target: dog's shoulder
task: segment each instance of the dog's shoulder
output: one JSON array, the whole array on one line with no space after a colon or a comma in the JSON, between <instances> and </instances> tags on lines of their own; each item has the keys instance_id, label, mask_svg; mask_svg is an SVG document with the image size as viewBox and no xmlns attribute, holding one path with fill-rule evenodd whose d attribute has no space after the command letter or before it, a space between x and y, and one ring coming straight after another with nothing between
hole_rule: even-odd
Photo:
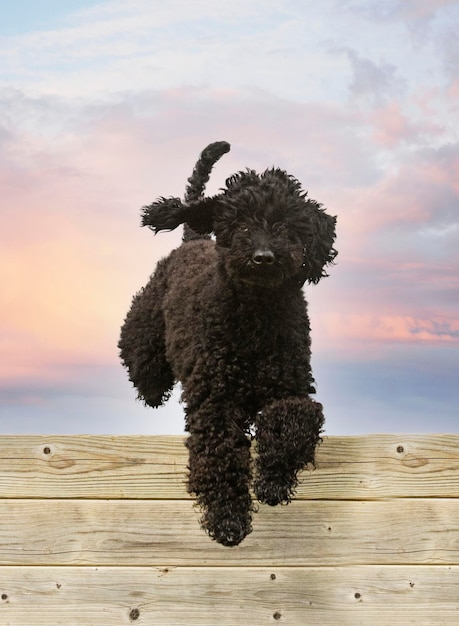
<instances>
[{"instance_id":1,"label":"dog's shoulder","mask_svg":"<svg viewBox=\"0 0 459 626\"><path fill-rule=\"evenodd\" d=\"M217 253L215 249L215 243L211 240L206 240L194 240L183 244L178 248L171 252L168 258L168 282L169 288L173 287L193 291L202 280L204 276L209 276L217 271Z\"/></svg>"},{"instance_id":2,"label":"dog's shoulder","mask_svg":"<svg viewBox=\"0 0 459 626\"><path fill-rule=\"evenodd\" d=\"M208 239L198 239L184 243L179 247L172 251L170 255L170 261L173 266L178 267L185 265L197 268L201 265L206 265L213 264L217 259L217 254L215 248L215 242Z\"/></svg>"}]
</instances>

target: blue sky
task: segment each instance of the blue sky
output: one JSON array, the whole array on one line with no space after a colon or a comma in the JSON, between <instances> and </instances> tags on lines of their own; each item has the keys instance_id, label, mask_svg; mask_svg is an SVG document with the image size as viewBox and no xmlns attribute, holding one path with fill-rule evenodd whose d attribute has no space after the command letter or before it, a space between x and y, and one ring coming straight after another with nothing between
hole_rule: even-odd
<instances>
[{"instance_id":1,"label":"blue sky","mask_svg":"<svg viewBox=\"0 0 459 626\"><path fill-rule=\"evenodd\" d=\"M37 30L47 30L53 28L60 28L68 19L71 23L74 13L88 7L93 7L96 3L90 0L19 0L10 4L1 11L1 19L0 30L3 35L15 35L33 32Z\"/></svg>"},{"instance_id":2,"label":"blue sky","mask_svg":"<svg viewBox=\"0 0 459 626\"><path fill-rule=\"evenodd\" d=\"M233 147L215 168L208 189L211 194L234 172L249 166L260 171L275 164L296 176L311 195L338 216L338 263L327 280L307 289L313 335L313 366L320 400L325 406L327 434L379 432L457 432L459 320L459 2L455 0L205 0L130 0L98 2L59 1L15 2L0 19L0 177L2 196L0 235L0 432L61 433L180 433L183 429L183 411L177 395L157 412L140 406L119 362L116 345L120 326L134 294L145 282L159 259L180 243L179 232L153 237L139 227L139 208L159 195L181 195L198 153L210 141L226 139Z\"/></svg>"}]
</instances>

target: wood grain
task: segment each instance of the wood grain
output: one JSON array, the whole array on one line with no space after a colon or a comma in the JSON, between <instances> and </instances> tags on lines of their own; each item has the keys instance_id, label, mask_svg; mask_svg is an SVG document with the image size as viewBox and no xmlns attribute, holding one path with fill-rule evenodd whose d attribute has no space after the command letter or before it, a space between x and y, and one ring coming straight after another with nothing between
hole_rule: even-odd
<instances>
[{"instance_id":1,"label":"wood grain","mask_svg":"<svg viewBox=\"0 0 459 626\"><path fill-rule=\"evenodd\" d=\"M63 624L85 626L116 626L139 624L170 626L239 626L271 624L338 626L390 626L394 624L424 626L452 626L457 624L458 610L459 567L402 567L357 566L340 568L167 568L52 568L0 568L0 623L12 626L45 626Z\"/></svg>"},{"instance_id":2,"label":"wood grain","mask_svg":"<svg viewBox=\"0 0 459 626\"><path fill-rule=\"evenodd\" d=\"M113 500L12 500L0 502L0 564L17 565L156 565L161 564L189 566L195 565L282 566L379 564L459 564L459 499L407 499L374 501L296 501L285 507L261 507L254 520L254 531L237 548L225 548L209 539L198 526L198 516L190 502L142 500L135 501Z\"/></svg>"},{"instance_id":3,"label":"wood grain","mask_svg":"<svg viewBox=\"0 0 459 626\"><path fill-rule=\"evenodd\" d=\"M165 436L152 437L134 436L117 437L103 436L1 436L2 446L0 452L0 498L125 498L190 499L185 487L187 458L183 437ZM362 437L326 437L317 452L317 467L315 471L304 470L297 495L297 499L372 499L396 497L459 497L459 435L373 435Z\"/></svg>"},{"instance_id":4,"label":"wood grain","mask_svg":"<svg viewBox=\"0 0 459 626\"><path fill-rule=\"evenodd\" d=\"M236 548L225 548L210 540L198 526L199 514L185 488L187 456L182 437L36 436L0 436L0 623L9 626L113 626L139 624L170 626L227 626L272 624L338 626L456 626L459 621L459 435L376 435L370 436L325 438L317 453L317 468L303 473L296 500L287 506L260 506L254 517L253 532Z\"/></svg>"}]
</instances>

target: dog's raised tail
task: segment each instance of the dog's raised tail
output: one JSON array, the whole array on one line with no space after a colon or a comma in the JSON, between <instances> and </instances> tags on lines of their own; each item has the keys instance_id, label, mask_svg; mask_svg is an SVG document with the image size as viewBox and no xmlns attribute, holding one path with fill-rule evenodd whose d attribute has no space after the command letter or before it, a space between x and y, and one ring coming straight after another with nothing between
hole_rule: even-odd
<instances>
[{"instance_id":1,"label":"dog's raised tail","mask_svg":"<svg viewBox=\"0 0 459 626\"><path fill-rule=\"evenodd\" d=\"M225 141L220 141L209 144L202 152L193 170L192 174L188 179L188 184L186 189L184 198L185 204L190 204L198 201L203 198L205 187L208 181L212 169L215 163L226 153L230 150L230 144ZM209 238L209 235L199 233L192 229L190 225L185 222L182 240L185 242L197 239Z\"/></svg>"},{"instance_id":2,"label":"dog's raised tail","mask_svg":"<svg viewBox=\"0 0 459 626\"><path fill-rule=\"evenodd\" d=\"M204 217L198 206L204 198L204 191L214 164L226 153L230 151L230 144L225 141L210 143L202 152L193 170L192 174L188 179L183 202L178 198L160 198L150 205L143 207L142 226L147 226L156 232L163 230L171 230L184 223L183 241L187 242L193 239L208 238L209 229L198 228L198 222L202 222ZM197 231L193 229L189 222L196 222Z\"/></svg>"},{"instance_id":3,"label":"dog's raised tail","mask_svg":"<svg viewBox=\"0 0 459 626\"><path fill-rule=\"evenodd\" d=\"M198 201L202 198L205 187L208 181L212 169L215 163L226 153L230 151L230 144L225 141L220 141L209 144L202 152L195 166L191 176L188 179L188 185L185 193L184 200L186 204Z\"/></svg>"}]
</instances>

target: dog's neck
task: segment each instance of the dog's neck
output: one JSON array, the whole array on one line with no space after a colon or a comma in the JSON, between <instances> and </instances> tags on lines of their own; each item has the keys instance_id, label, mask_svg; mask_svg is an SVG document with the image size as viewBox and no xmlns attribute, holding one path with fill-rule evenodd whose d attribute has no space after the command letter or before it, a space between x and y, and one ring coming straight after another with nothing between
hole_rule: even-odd
<instances>
[{"instance_id":1,"label":"dog's neck","mask_svg":"<svg viewBox=\"0 0 459 626\"><path fill-rule=\"evenodd\" d=\"M234 281L225 276L220 275L219 278L221 280L223 289L219 293L226 292L231 300L236 306L241 305L250 308L254 311L258 309L271 310L279 306L283 308L286 302L291 302L292 299L303 298L301 288L296 281L292 280L286 281L275 287L270 287Z\"/></svg>"}]
</instances>

